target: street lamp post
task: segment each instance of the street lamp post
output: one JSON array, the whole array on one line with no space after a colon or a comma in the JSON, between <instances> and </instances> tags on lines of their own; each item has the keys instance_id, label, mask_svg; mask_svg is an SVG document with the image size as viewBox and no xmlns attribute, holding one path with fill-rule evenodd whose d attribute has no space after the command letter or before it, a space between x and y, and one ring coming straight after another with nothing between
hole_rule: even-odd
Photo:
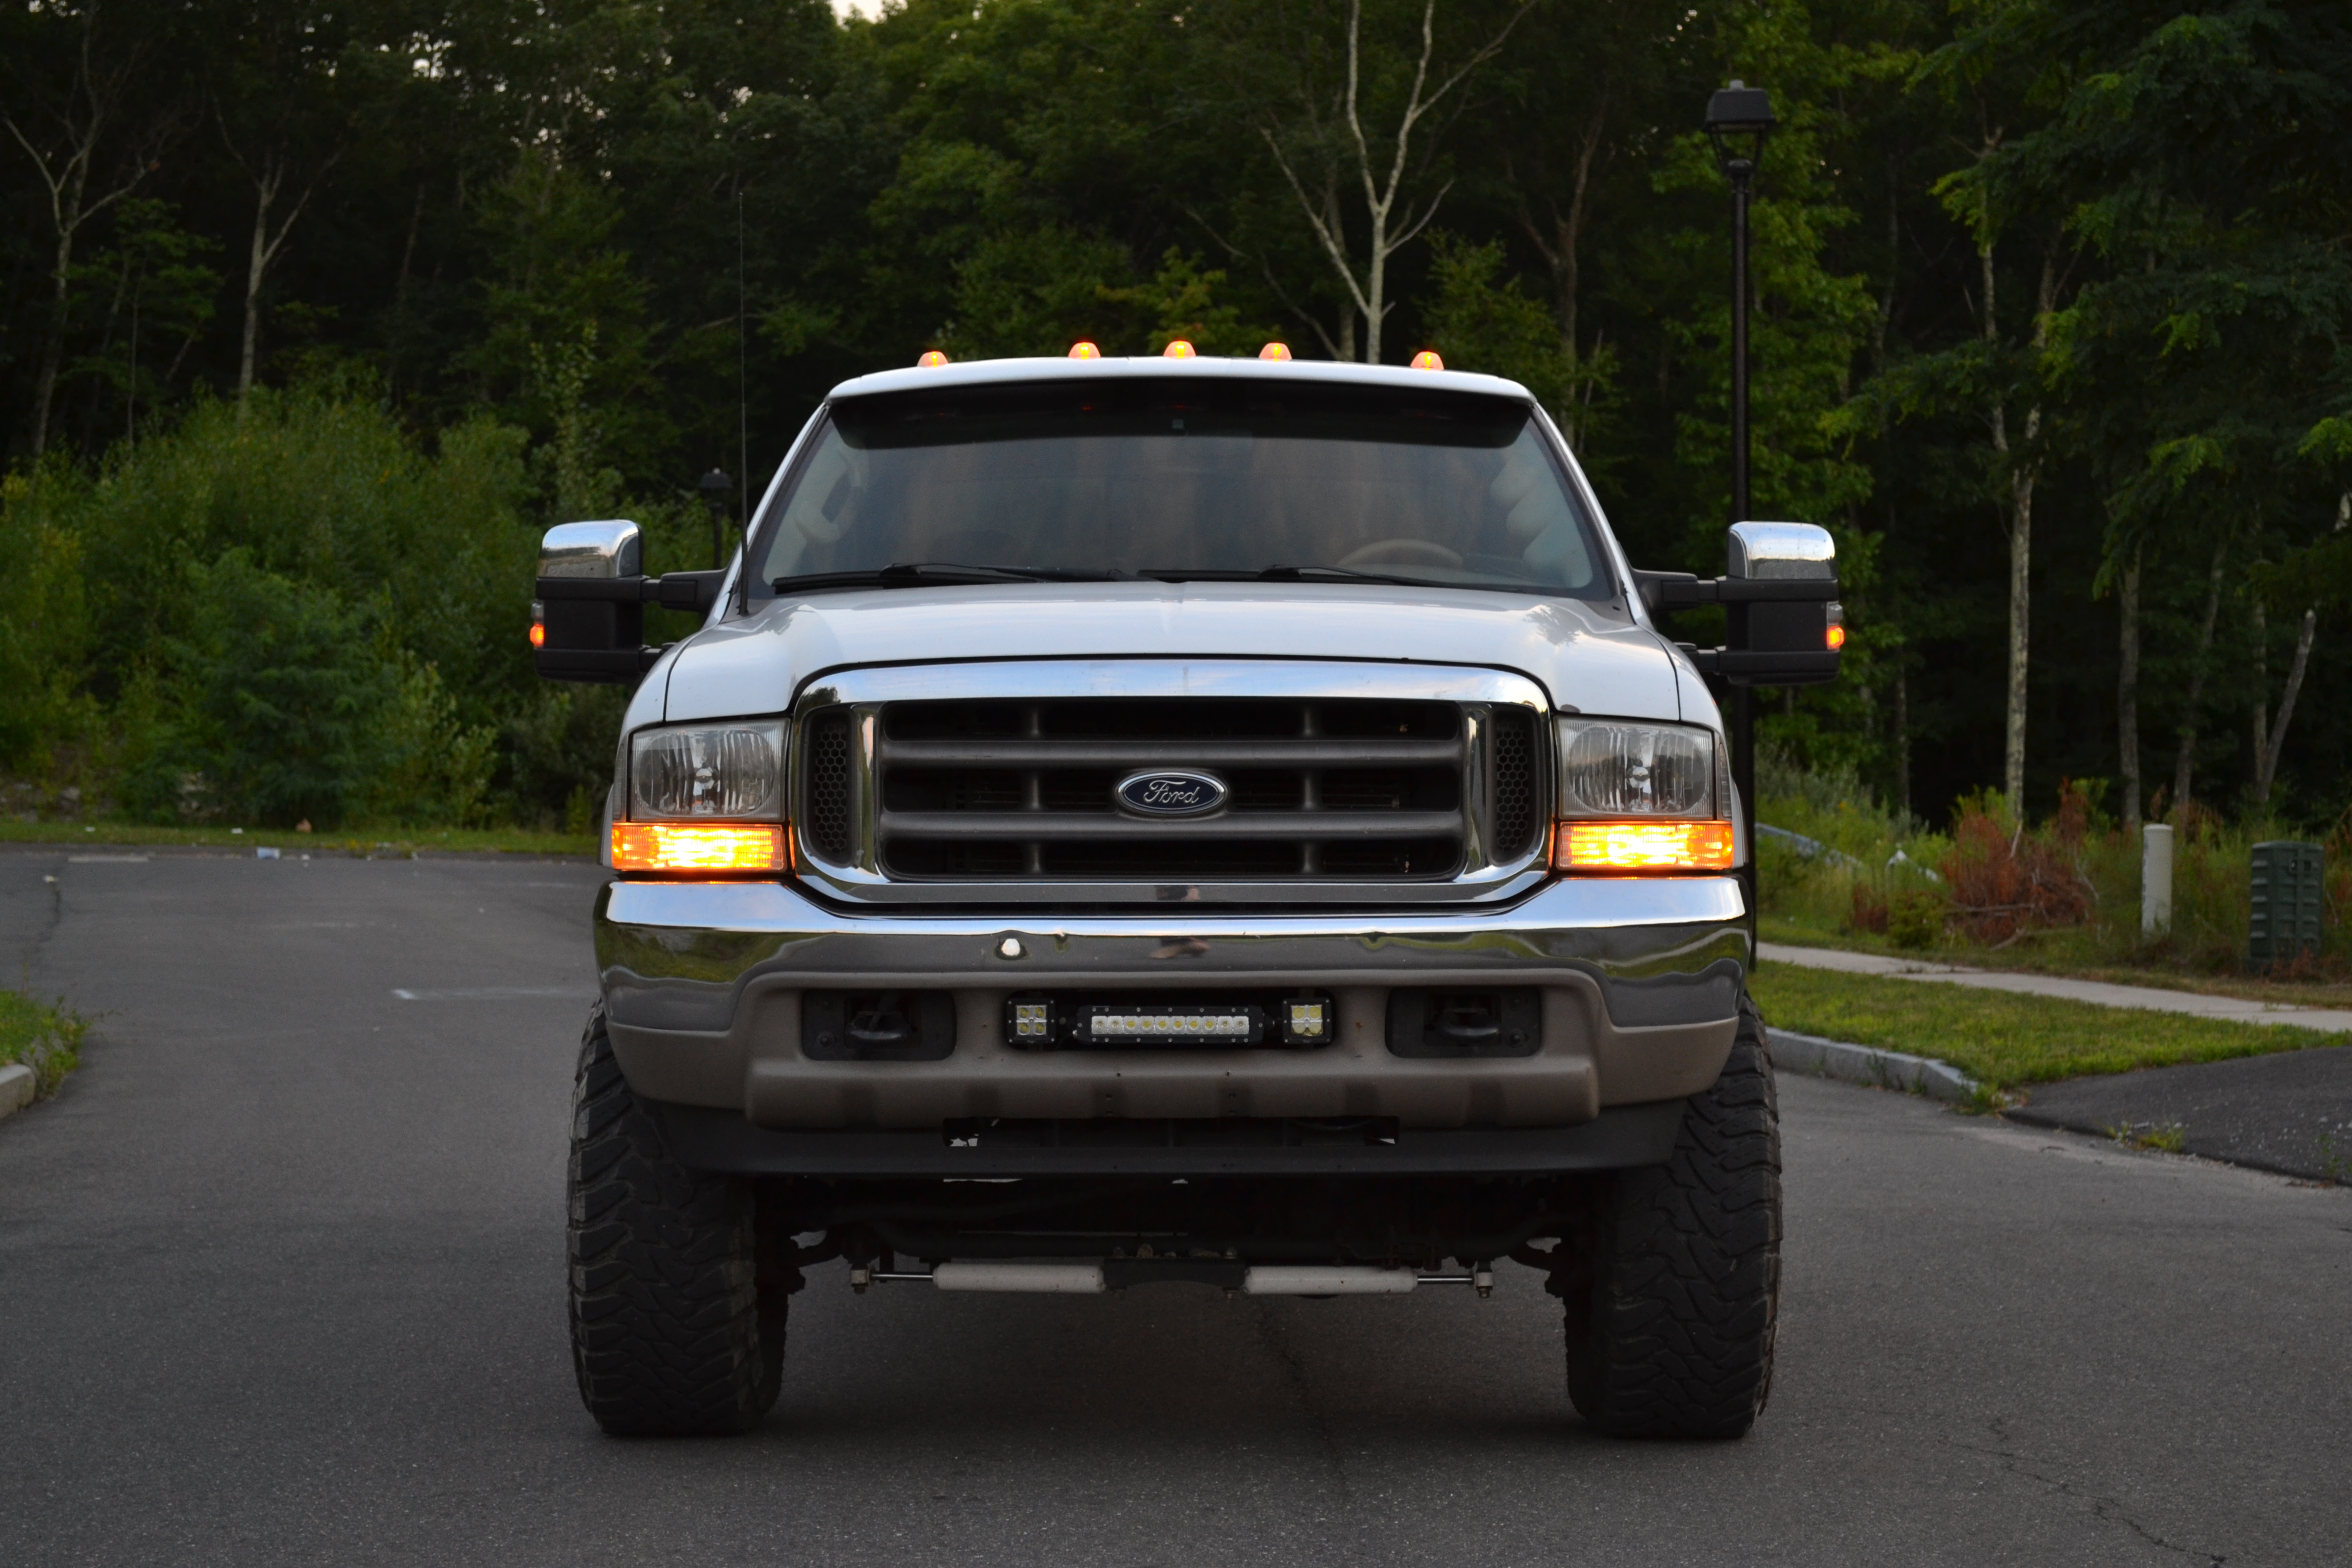
<instances>
[{"instance_id":1,"label":"street lamp post","mask_svg":"<svg viewBox=\"0 0 2352 1568\"><path fill-rule=\"evenodd\" d=\"M1776 123L1766 91L1736 79L1711 95L1704 125L1731 189L1733 230L1730 416L1731 430L1731 523L1750 520L1749 474L1750 461L1748 315L1750 291L1748 279L1748 211L1753 182L1766 140ZM1748 900L1751 913L1756 909L1755 862L1755 711L1752 688L1743 683L1729 683L1732 768L1749 848Z\"/></svg>"},{"instance_id":2,"label":"street lamp post","mask_svg":"<svg viewBox=\"0 0 2352 1568\"><path fill-rule=\"evenodd\" d=\"M735 481L722 470L713 468L698 480L698 489L709 510L711 520L713 546L711 565L714 570L724 566L724 532Z\"/></svg>"}]
</instances>

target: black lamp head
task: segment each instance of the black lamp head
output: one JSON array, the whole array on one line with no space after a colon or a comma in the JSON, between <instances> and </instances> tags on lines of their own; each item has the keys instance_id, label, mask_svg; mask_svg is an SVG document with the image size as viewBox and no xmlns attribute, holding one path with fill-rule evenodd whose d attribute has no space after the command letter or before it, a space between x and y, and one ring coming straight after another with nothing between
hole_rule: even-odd
<instances>
[{"instance_id":1,"label":"black lamp head","mask_svg":"<svg viewBox=\"0 0 2352 1568\"><path fill-rule=\"evenodd\" d=\"M698 484L698 489L707 504L716 511L729 507L734 489L734 480L723 470L713 468L703 475Z\"/></svg>"},{"instance_id":2,"label":"black lamp head","mask_svg":"<svg viewBox=\"0 0 2352 1568\"><path fill-rule=\"evenodd\" d=\"M1711 94L1704 126L1716 150L1718 161L1728 174L1735 163L1744 162L1751 171L1760 158L1764 142L1777 123L1765 89L1748 87L1736 78L1726 87Z\"/></svg>"}]
</instances>

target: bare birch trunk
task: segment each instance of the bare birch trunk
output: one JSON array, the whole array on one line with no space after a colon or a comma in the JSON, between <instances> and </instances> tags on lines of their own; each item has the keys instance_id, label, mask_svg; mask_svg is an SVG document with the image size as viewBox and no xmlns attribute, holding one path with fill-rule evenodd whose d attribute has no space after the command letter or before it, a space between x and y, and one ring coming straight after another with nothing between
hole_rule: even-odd
<instances>
[{"instance_id":1,"label":"bare birch trunk","mask_svg":"<svg viewBox=\"0 0 2352 1568\"><path fill-rule=\"evenodd\" d=\"M1413 199L1403 187L1413 169L1412 138L1421 122L1497 51L1535 2L1527 0L1491 38L1433 90L1429 80L1434 51L1435 0L1424 0L1419 50L1384 174L1377 167L1364 123L1360 97L1362 60L1360 0L1350 0L1347 18L1345 92L1339 120L1350 151L1350 172L1360 187L1369 234L1360 269L1337 214L1318 208L1295 166L1277 121L1268 113L1257 127L1353 308L1349 325L1360 317L1364 330L1363 362L1380 362L1385 318L1395 307L1385 292L1387 259L1414 239L1435 216L1452 184L1444 184L1415 215ZM1310 107L1306 117L1312 122L1319 112Z\"/></svg>"},{"instance_id":2,"label":"bare birch trunk","mask_svg":"<svg viewBox=\"0 0 2352 1568\"><path fill-rule=\"evenodd\" d=\"M274 160L265 163L262 173L255 177L257 198L244 296L240 366L236 394L240 419L253 384L257 343L259 297L273 248L269 242L268 218L282 176L282 168Z\"/></svg>"},{"instance_id":3,"label":"bare birch trunk","mask_svg":"<svg viewBox=\"0 0 2352 1568\"><path fill-rule=\"evenodd\" d=\"M2249 607L2253 646L2254 700L2251 715L2252 746L2250 755L2257 800L2262 793L2261 767L2268 747L2267 620L2265 605L2258 594ZM2263 564L2258 557L2255 565Z\"/></svg>"},{"instance_id":4,"label":"bare birch trunk","mask_svg":"<svg viewBox=\"0 0 2352 1568\"><path fill-rule=\"evenodd\" d=\"M2307 608L2301 621L2296 649L2281 702L2275 724L2271 726L2266 746L2259 759L2254 797L2257 805L2267 805L2283 751L2284 740L2306 670L2315 635L2315 607Z\"/></svg>"},{"instance_id":5,"label":"bare birch trunk","mask_svg":"<svg viewBox=\"0 0 2352 1568\"><path fill-rule=\"evenodd\" d=\"M2138 691L2140 668L2139 596L2141 579L2141 551L2136 547L2119 582L2119 664L2117 699L2117 744L2123 786L2122 818L2126 832L2136 834L2142 822L2142 779L2139 751Z\"/></svg>"}]
</instances>

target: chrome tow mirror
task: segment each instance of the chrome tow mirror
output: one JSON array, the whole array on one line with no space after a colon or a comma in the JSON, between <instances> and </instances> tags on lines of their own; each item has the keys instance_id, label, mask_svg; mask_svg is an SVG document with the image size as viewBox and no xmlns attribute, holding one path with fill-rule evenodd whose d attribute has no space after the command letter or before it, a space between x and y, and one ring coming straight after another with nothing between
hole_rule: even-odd
<instances>
[{"instance_id":1,"label":"chrome tow mirror","mask_svg":"<svg viewBox=\"0 0 2352 1568\"><path fill-rule=\"evenodd\" d=\"M1780 521L1742 521L1730 527L1725 576L1705 581L1688 574L1636 572L1637 586L1654 617L1681 608L1720 603L1727 612L1726 645L1711 650L1681 644L1702 673L1717 674L1733 685L1793 686L1834 680L1845 636L1838 594L1833 539L1817 525Z\"/></svg>"},{"instance_id":2,"label":"chrome tow mirror","mask_svg":"<svg viewBox=\"0 0 2352 1568\"><path fill-rule=\"evenodd\" d=\"M723 571L674 573L648 579L642 570L642 531L633 521L611 520L564 523L550 529L542 538L530 637L538 674L551 679L631 684L653 663L662 650L643 646L645 605L651 604L698 614L707 612L715 602L725 575Z\"/></svg>"}]
</instances>

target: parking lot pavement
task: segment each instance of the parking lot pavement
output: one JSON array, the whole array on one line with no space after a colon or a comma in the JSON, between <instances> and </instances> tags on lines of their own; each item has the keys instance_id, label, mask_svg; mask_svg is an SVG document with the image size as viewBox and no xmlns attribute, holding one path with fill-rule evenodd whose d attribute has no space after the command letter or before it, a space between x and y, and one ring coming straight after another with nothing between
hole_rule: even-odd
<instances>
[{"instance_id":1,"label":"parking lot pavement","mask_svg":"<svg viewBox=\"0 0 2352 1568\"><path fill-rule=\"evenodd\" d=\"M2091 1133L2179 1137L2185 1152L2307 1179L2352 1184L2352 1047L2326 1047L2255 1058L2162 1068L2071 1080L2033 1089L2027 1103L2008 1113L2013 1121Z\"/></svg>"},{"instance_id":2,"label":"parking lot pavement","mask_svg":"<svg viewBox=\"0 0 2352 1568\"><path fill-rule=\"evenodd\" d=\"M0 1124L0 1556L12 1563L2313 1563L2339 1560L2352 1524L2352 1194L1949 1112L1903 1096L1795 1079L1783 1084L1790 1213L1780 1360L1771 1406L1747 1441L1692 1446L1596 1441L1566 1405L1557 1306L1529 1272L1507 1265L1493 1301L1431 1291L1399 1300L1233 1300L1186 1286L1101 1299L944 1297L912 1285L853 1296L833 1264L795 1301L784 1401L760 1433L739 1441L622 1442L601 1437L577 1405L562 1331L562 1171L594 868L488 861L86 861L0 852L0 956L103 1018L65 1092Z\"/></svg>"}]
</instances>

